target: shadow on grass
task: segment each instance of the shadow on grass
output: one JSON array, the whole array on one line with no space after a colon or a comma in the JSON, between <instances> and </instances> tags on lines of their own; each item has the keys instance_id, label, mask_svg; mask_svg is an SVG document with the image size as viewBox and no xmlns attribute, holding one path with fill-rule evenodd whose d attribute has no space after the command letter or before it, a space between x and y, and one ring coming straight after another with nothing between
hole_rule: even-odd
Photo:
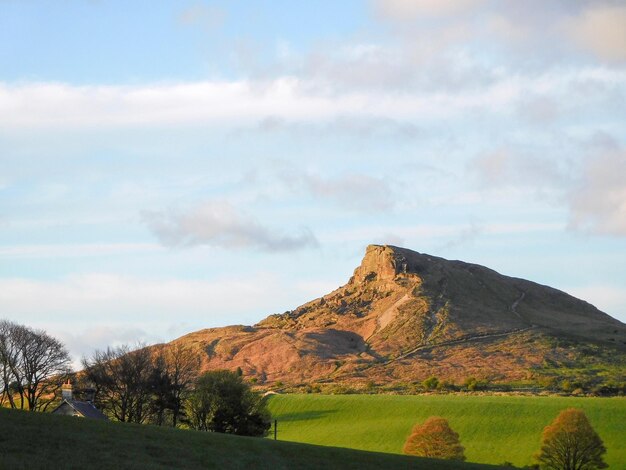
<instances>
[{"instance_id":1,"label":"shadow on grass","mask_svg":"<svg viewBox=\"0 0 626 470\"><path fill-rule=\"evenodd\" d=\"M277 420L285 422L289 422L320 419L325 417L331 414L336 413L336 410L310 410L312 411L307 411L288 413L276 416L275 417Z\"/></svg>"}]
</instances>

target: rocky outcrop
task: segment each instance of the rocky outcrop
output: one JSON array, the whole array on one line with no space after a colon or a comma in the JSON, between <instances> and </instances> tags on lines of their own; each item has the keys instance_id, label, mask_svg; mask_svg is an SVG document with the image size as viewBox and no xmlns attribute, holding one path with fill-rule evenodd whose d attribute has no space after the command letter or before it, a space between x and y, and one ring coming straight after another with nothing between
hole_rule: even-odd
<instances>
[{"instance_id":1,"label":"rocky outcrop","mask_svg":"<svg viewBox=\"0 0 626 470\"><path fill-rule=\"evenodd\" d=\"M347 284L330 293L283 314L271 315L253 327L232 327L203 330L175 340L195 348L202 357L205 368L241 368L246 375L256 377L259 383L277 381L288 382L342 380L374 380L397 381L418 380L433 374L453 380L489 373L492 380L520 380L557 353L549 338L563 338L573 344L589 342L613 349L623 356L626 346L626 326L587 303L560 291L528 281L505 276L482 266L444 259L389 245L369 245L361 263Z\"/></svg>"}]
</instances>

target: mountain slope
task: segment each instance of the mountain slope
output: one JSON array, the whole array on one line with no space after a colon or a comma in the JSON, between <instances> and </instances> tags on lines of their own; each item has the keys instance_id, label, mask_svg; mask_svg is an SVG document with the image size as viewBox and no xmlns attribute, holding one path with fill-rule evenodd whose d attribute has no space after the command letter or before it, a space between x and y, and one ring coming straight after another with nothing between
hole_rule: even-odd
<instances>
[{"instance_id":1,"label":"mountain slope","mask_svg":"<svg viewBox=\"0 0 626 470\"><path fill-rule=\"evenodd\" d=\"M587 303L555 289L524 280L505 276L483 266L444 259L392 246L369 245L361 264L347 284L324 296L283 314L270 316L254 326L237 326L202 330L175 340L196 349L202 355L205 368L241 368L246 375L255 376L260 383L280 381L293 383L315 381L408 381L421 380L432 374L455 381L474 376L496 381L517 381L527 379L546 364L575 365L588 350L601 363L606 351L617 351L611 355L621 361L626 357L626 326Z\"/></svg>"}]
</instances>

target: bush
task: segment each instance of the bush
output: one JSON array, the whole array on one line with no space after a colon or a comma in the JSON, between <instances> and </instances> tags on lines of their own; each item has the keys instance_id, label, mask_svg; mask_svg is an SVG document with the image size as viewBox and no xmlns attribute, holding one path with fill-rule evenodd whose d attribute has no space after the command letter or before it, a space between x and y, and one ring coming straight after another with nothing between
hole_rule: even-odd
<instances>
[{"instance_id":1,"label":"bush","mask_svg":"<svg viewBox=\"0 0 626 470\"><path fill-rule=\"evenodd\" d=\"M451 429L448 423L444 418L438 417L430 417L422 424L415 425L405 444L403 449L404 453L417 456L461 461L465 460L464 449L460 442L458 434Z\"/></svg>"},{"instance_id":2,"label":"bush","mask_svg":"<svg viewBox=\"0 0 626 470\"><path fill-rule=\"evenodd\" d=\"M467 390L472 391L484 390L488 387L488 382L483 380L479 380L474 377L470 377L465 380L464 385L464 386Z\"/></svg>"},{"instance_id":3,"label":"bush","mask_svg":"<svg viewBox=\"0 0 626 470\"><path fill-rule=\"evenodd\" d=\"M439 383L438 377L432 376L423 381L422 384L426 390L432 390L436 389Z\"/></svg>"}]
</instances>

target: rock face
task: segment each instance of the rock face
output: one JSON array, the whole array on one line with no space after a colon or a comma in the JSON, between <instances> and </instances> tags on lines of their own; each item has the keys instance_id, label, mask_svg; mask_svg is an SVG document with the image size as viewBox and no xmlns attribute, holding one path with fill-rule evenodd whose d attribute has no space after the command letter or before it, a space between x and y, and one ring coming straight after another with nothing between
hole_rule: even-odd
<instances>
[{"instance_id":1,"label":"rock face","mask_svg":"<svg viewBox=\"0 0 626 470\"><path fill-rule=\"evenodd\" d=\"M380 281L389 280L393 280L400 274L406 274L408 265L406 259L397 248L387 246L369 245L360 266L355 269L352 283L360 284L375 279Z\"/></svg>"},{"instance_id":2,"label":"rock face","mask_svg":"<svg viewBox=\"0 0 626 470\"><path fill-rule=\"evenodd\" d=\"M626 358L626 326L587 303L554 289L524 280L505 276L482 266L444 259L393 246L369 245L361 264L347 284L324 296L283 314L271 315L252 327L239 326L198 331L175 340L196 349L202 357L204 368L241 368L246 375L256 377L260 384L279 380L286 383L336 381L354 382L375 380L387 382L420 380L430 375L454 381L474 376L496 381L524 380L547 361L575 360L577 352L576 345L591 344L614 350L617 356Z\"/></svg>"}]
</instances>

